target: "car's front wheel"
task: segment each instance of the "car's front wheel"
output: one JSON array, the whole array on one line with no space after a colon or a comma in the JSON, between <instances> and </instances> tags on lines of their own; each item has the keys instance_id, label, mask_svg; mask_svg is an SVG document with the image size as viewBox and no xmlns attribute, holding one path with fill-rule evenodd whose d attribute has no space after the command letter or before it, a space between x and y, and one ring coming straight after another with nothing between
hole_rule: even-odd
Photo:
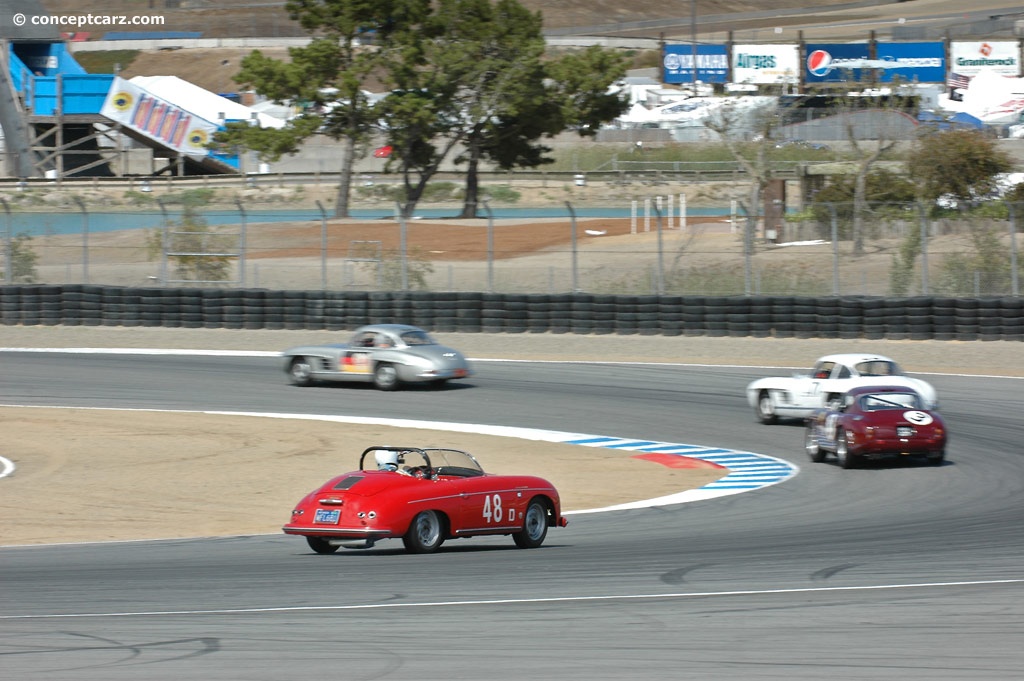
<instances>
[{"instance_id":1,"label":"car's front wheel","mask_svg":"<svg viewBox=\"0 0 1024 681\"><path fill-rule=\"evenodd\" d=\"M825 458L825 452L821 449L818 438L813 425L808 425L805 434L805 450L812 462L821 463Z\"/></svg>"},{"instance_id":2,"label":"car's front wheel","mask_svg":"<svg viewBox=\"0 0 1024 681\"><path fill-rule=\"evenodd\" d=\"M945 454L944 450L939 450L941 451L930 453L927 459L928 463L934 466L941 466L944 462L945 458Z\"/></svg>"},{"instance_id":3,"label":"car's front wheel","mask_svg":"<svg viewBox=\"0 0 1024 681\"><path fill-rule=\"evenodd\" d=\"M836 457L838 465L844 469L850 469L855 467L856 463L855 457L850 452L846 433L841 430L836 433Z\"/></svg>"},{"instance_id":4,"label":"car's front wheel","mask_svg":"<svg viewBox=\"0 0 1024 681\"><path fill-rule=\"evenodd\" d=\"M290 364L288 373L293 384L297 386L304 387L311 385L313 383L312 374L313 370L312 365L309 359L305 357L295 357Z\"/></svg>"},{"instance_id":5,"label":"car's front wheel","mask_svg":"<svg viewBox=\"0 0 1024 681\"><path fill-rule=\"evenodd\" d=\"M777 422L777 417L774 410L774 404L768 390L762 390L758 396L755 412L760 423L770 425Z\"/></svg>"},{"instance_id":6,"label":"car's front wheel","mask_svg":"<svg viewBox=\"0 0 1024 681\"><path fill-rule=\"evenodd\" d=\"M306 539L307 543L312 550L318 554L332 554L338 551L339 546L330 544L328 540L318 537L307 536Z\"/></svg>"},{"instance_id":7,"label":"car's front wheel","mask_svg":"<svg viewBox=\"0 0 1024 681\"><path fill-rule=\"evenodd\" d=\"M436 551L444 541L443 523L437 512L430 510L419 512L415 517L403 538L403 542L407 550L412 553L430 553Z\"/></svg>"},{"instance_id":8,"label":"car's front wheel","mask_svg":"<svg viewBox=\"0 0 1024 681\"><path fill-rule=\"evenodd\" d=\"M522 530L512 534L515 544L520 548L536 548L542 545L548 531L547 510L543 502L535 499L530 502L525 512Z\"/></svg>"},{"instance_id":9,"label":"car's front wheel","mask_svg":"<svg viewBox=\"0 0 1024 681\"><path fill-rule=\"evenodd\" d=\"M374 386L380 390L387 391L396 390L399 384L399 380L397 368L393 365L388 363L379 363L374 370Z\"/></svg>"}]
</instances>

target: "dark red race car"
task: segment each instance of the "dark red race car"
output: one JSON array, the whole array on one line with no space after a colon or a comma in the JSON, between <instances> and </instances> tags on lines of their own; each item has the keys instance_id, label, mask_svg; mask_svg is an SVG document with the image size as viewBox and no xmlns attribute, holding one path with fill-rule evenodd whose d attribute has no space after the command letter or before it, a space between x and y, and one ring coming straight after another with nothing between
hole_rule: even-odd
<instances>
[{"instance_id":1,"label":"dark red race car","mask_svg":"<svg viewBox=\"0 0 1024 681\"><path fill-rule=\"evenodd\" d=\"M865 460L901 457L917 457L939 466L944 461L947 438L946 426L938 412L924 408L924 401L918 393L904 386L866 386L852 389L839 400L833 401L825 408L814 411L807 419L805 448L812 462L822 462L830 452L834 453L838 464L844 468L851 468Z\"/></svg>"},{"instance_id":2,"label":"dark red race car","mask_svg":"<svg viewBox=\"0 0 1024 681\"><path fill-rule=\"evenodd\" d=\"M313 551L323 554L334 553L340 548L370 548L380 539L401 538L407 550L414 553L429 553L437 550L445 540L480 535L510 535L519 548L541 547L549 527L565 527L567 523L560 510L560 498L554 486L546 480L531 476L486 474L472 454L456 449L383 446L372 446L362 453L357 470L334 477L302 499L292 512L290 522L283 527L284 533L304 536Z\"/></svg>"}]
</instances>

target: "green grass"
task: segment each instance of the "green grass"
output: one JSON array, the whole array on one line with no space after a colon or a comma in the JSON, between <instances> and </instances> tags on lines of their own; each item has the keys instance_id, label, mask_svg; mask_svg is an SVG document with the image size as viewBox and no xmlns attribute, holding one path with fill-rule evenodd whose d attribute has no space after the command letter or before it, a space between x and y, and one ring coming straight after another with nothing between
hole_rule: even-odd
<instances>
[{"instance_id":1,"label":"green grass","mask_svg":"<svg viewBox=\"0 0 1024 681\"><path fill-rule=\"evenodd\" d=\"M110 74L128 68L139 54L140 50L110 50L112 51L78 52L74 54L75 59L89 74Z\"/></svg>"}]
</instances>

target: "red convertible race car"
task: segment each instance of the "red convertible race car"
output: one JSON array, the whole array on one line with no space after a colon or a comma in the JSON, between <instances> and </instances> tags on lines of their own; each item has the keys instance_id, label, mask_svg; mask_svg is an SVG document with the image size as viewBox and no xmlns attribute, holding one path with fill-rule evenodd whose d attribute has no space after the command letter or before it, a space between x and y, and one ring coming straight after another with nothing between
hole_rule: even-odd
<instances>
[{"instance_id":1,"label":"red convertible race car","mask_svg":"<svg viewBox=\"0 0 1024 681\"><path fill-rule=\"evenodd\" d=\"M938 413L924 408L922 396L905 386L867 386L850 389L841 399L831 402L826 408L817 410L808 417L805 438L805 448L812 462L823 462L829 452L833 452L841 468L852 468L861 460L903 457L923 458L933 465L940 465L944 462L947 438L945 422Z\"/></svg>"},{"instance_id":2,"label":"red convertible race car","mask_svg":"<svg viewBox=\"0 0 1024 681\"><path fill-rule=\"evenodd\" d=\"M541 547L549 527L565 527L568 521L561 515L559 494L551 483L538 477L486 474L472 454L456 449L383 446L371 446L362 453L357 470L334 477L302 499L292 512L290 522L283 527L284 533L304 536L310 548L320 554L334 553L340 548L369 548L382 539L400 537L409 553L429 553L437 550L445 540L480 535L510 535L519 548Z\"/></svg>"}]
</instances>

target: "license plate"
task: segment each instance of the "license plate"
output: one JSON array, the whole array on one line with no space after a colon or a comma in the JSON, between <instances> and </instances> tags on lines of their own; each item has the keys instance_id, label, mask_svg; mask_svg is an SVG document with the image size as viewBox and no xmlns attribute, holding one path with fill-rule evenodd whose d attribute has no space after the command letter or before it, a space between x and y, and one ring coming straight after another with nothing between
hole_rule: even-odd
<instances>
[{"instance_id":1,"label":"license plate","mask_svg":"<svg viewBox=\"0 0 1024 681\"><path fill-rule=\"evenodd\" d=\"M897 435L900 437L909 437L915 434L913 427L897 427Z\"/></svg>"},{"instance_id":2,"label":"license plate","mask_svg":"<svg viewBox=\"0 0 1024 681\"><path fill-rule=\"evenodd\" d=\"M314 523L321 524L338 524L340 519L340 509L329 510L319 509L315 512Z\"/></svg>"}]
</instances>

